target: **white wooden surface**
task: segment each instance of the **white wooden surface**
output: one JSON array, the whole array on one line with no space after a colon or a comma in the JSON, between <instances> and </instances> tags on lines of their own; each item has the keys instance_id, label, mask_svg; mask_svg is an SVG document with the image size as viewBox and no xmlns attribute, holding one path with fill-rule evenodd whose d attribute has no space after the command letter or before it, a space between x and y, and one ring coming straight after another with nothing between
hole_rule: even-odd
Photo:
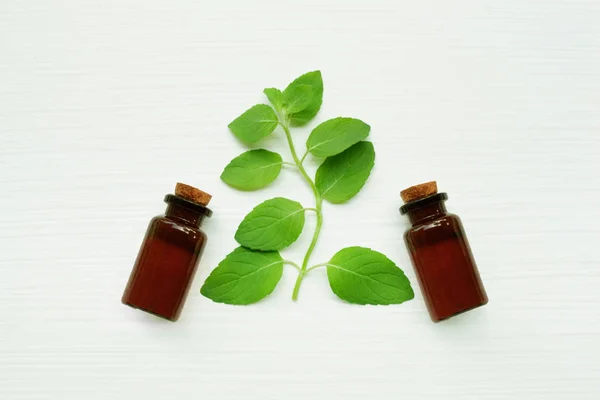
<instances>
[{"instance_id":1,"label":"white wooden surface","mask_svg":"<svg viewBox=\"0 0 600 400\"><path fill-rule=\"evenodd\" d=\"M600 257L598 253L600 207L600 3L596 1L316 1L291 2L114 0L110 1L1 1L0 14L0 400L39 399L478 399L600 399ZM364 191L346 206L326 206L323 234L312 261L321 262L346 245L364 245L382 251L397 262L417 286L401 237L407 225L398 212L400 188L434 178L450 196L448 207L463 219L491 301L487 307L438 325L430 323L420 293L408 304L390 307L359 307L341 303L329 290L324 271L315 271L304 281L298 304L289 300L296 273L289 268L272 297L252 307L239 308L215 304L199 295L199 288L211 269L235 246L232 233L250 207L275 195L286 195L311 206L310 191L290 169L268 190L244 195L219 182L220 170L243 149L225 126L250 105L263 101L263 87L282 87L299 74L321 68L325 83L325 103L316 121L296 134L298 147L317 122L340 115L360 118L370 123L377 154L376 167ZM124 307L119 301L149 218L164 211L163 197L179 179L214 193L214 218L204 225L210 241L181 321L173 325ZM300 260L315 223L311 218L300 241L284 253L287 258ZM264 144L286 152L280 133Z\"/></svg>"}]
</instances>

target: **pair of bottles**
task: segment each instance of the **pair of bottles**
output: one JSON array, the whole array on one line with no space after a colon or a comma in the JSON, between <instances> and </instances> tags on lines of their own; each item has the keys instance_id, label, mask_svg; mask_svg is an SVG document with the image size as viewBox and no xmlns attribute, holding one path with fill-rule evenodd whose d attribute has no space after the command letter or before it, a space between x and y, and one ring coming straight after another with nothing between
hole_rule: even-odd
<instances>
[{"instance_id":1,"label":"pair of bottles","mask_svg":"<svg viewBox=\"0 0 600 400\"><path fill-rule=\"evenodd\" d=\"M446 212L444 201L449 197L444 193L438 193L435 181L411 187L400 193L406 204L401 207L400 212L407 215L412 225L406 232L404 238L432 320L436 322L487 303L487 298L461 222L458 216ZM173 321L177 320L180 314L198 263L206 243L206 236L199 228L203 218L210 217L212 213L207 207L211 196L203 191L178 182L174 194L166 194L165 201L168 205L165 215L152 218L122 299L125 304Z\"/></svg>"}]
</instances>

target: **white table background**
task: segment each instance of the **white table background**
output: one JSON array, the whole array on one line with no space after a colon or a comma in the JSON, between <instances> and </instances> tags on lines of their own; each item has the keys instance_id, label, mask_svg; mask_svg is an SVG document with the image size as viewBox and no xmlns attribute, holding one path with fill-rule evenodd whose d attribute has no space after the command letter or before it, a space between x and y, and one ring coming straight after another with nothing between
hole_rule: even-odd
<instances>
[{"instance_id":1,"label":"white table background","mask_svg":"<svg viewBox=\"0 0 600 400\"><path fill-rule=\"evenodd\" d=\"M600 399L600 258L598 254L600 202L600 3L596 1L310 1L296 2L114 0L110 1L1 1L0 8L0 399L384 399ZM324 105L315 121L294 133L299 149L316 123L337 116L355 116L369 123L377 154L376 165L364 190L345 206L325 205L325 228L312 260L321 263L344 246L363 245L382 251L403 268L418 293L413 301L394 307L361 307L343 303L330 292L324 270L313 271L303 283L298 304L290 300L296 273L290 268L271 297L251 307L218 305L198 294L202 282L221 259L236 246L232 235L244 215L262 200L284 194L312 207L312 192L292 170L286 170L269 189L251 193L236 192L218 180L224 165L245 149L227 129L227 124L251 105L263 101L262 88L283 87L295 77L313 69L322 69L325 85ZM448 208L463 218L490 300L488 306L440 324L431 324L401 237L408 224L398 213L400 189L432 178L449 194ZM203 226L210 239L181 320L174 325L120 305L120 298L149 219L165 210L162 198L178 180L213 193L214 217ZM300 241L284 252L286 259L301 260L315 224L311 216ZM280 132L264 143L289 157Z\"/></svg>"}]
</instances>

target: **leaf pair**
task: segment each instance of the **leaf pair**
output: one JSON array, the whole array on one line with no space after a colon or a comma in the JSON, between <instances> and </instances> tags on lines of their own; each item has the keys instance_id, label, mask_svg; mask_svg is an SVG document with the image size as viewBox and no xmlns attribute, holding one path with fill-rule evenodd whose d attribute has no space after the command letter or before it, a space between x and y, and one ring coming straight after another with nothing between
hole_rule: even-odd
<instances>
[{"instance_id":1,"label":"leaf pair","mask_svg":"<svg viewBox=\"0 0 600 400\"><path fill-rule=\"evenodd\" d=\"M315 182L322 197L332 203L343 203L355 196L365 184L374 165L375 153L372 143L363 141L369 134L371 126L358 119L340 117L323 122L312 131L307 140L307 151L318 157L328 157L317 170Z\"/></svg>"},{"instance_id":2,"label":"leaf pair","mask_svg":"<svg viewBox=\"0 0 600 400\"><path fill-rule=\"evenodd\" d=\"M305 220L305 210L299 202L279 197L265 201L254 208L239 225L235 238L241 245L251 249L267 251L280 250L295 242L302 232ZM364 185L374 164L375 153L372 143L363 141L355 144L341 153L327 159L317 170L315 184L322 197L332 203L343 203L357 194ZM242 178L237 182L244 182L245 188L260 187L266 182L271 182L278 176L281 166L280 156L265 150L252 150L235 159L223 173L222 178L226 181L233 177Z\"/></svg>"},{"instance_id":3,"label":"leaf pair","mask_svg":"<svg viewBox=\"0 0 600 400\"><path fill-rule=\"evenodd\" d=\"M305 110L310 104L313 97L313 91L311 86L306 84L301 84L287 89L283 92L275 88L268 88L264 90L264 93L268 99L278 112L293 116L298 113Z\"/></svg>"},{"instance_id":4,"label":"leaf pair","mask_svg":"<svg viewBox=\"0 0 600 400\"><path fill-rule=\"evenodd\" d=\"M275 109L265 104L257 104L249 109L229 124L230 130L241 140L247 143L254 143L273 133L279 123L278 113L292 124L301 125L311 120L317 113L321 107L323 94L323 83L320 71L314 71L305 74L293 81L283 92L275 88L268 88L263 91ZM240 190L248 191L261 189L272 183L280 173L282 164L282 157L277 153L262 149L248 151L233 159L222 172L221 179L229 185Z\"/></svg>"},{"instance_id":5,"label":"leaf pair","mask_svg":"<svg viewBox=\"0 0 600 400\"><path fill-rule=\"evenodd\" d=\"M274 88L268 88L263 91L268 99L278 112L286 115L292 125L304 125L317 115L322 103L323 93L323 86L322 77L320 71L312 71L301 76L288 85L286 89L282 92L278 89Z\"/></svg>"},{"instance_id":6,"label":"leaf pair","mask_svg":"<svg viewBox=\"0 0 600 400\"><path fill-rule=\"evenodd\" d=\"M264 92L275 108L275 110L268 105L260 104L253 106L229 124L230 130L241 140L248 143L254 143L271 134L279 123L276 111L285 115L293 125L303 125L312 119L318 112L322 104L323 90L323 84L320 71L314 71L305 74L293 81L283 92L274 88L265 89Z\"/></svg>"},{"instance_id":7,"label":"leaf pair","mask_svg":"<svg viewBox=\"0 0 600 400\"><path fill-rule=\"evenodd\" d=\"M368 137L370 126L357 119L347 118L336 118L324 122L314 129L307 140L307 149L314 155L320 157L328 157L318 170L316 176L316 184L323 198L333 203L342 203L353 197L364 185L374 164L375 154L372 143L360 141ZM248 151L233 159L225 168L221 176L222 180L234 188L249 191L264 188L273 182L279 175L283 161L280 154L263 149Z\"/></svg>"},{"instance_id":8,"label":"leaf pair","mask_svg":"<svg viewBox=\"0 0 600 400\"><path fill-rule=\"evenodd\" d=\"M364 247L348 247L335 254L327 265L327 274L331 289L340 298L351 303L381 305L398 304L413 298L414 293L406 276L394 263L381 253ZM269 295L275 288L282 275L284 261L278 252L259 252L240 247L227 256L211 274L201 289L202 294L217 302L237 305L254 303Z\"/></svg>"}]
</instances>

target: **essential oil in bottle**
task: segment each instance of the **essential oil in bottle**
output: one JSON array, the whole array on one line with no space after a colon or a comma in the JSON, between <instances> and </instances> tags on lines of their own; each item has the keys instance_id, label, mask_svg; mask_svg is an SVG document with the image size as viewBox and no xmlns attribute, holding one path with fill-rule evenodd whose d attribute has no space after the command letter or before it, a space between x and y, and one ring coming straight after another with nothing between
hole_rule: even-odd
<instances>
[{"instance_id":1,"label":"essential oil in bottle","mask_svg":"<svg viewBox=\"0 0 600 400\"><path fill-rule=\"evenodd\" d=\"M487 304L488 300L461 221L459 217L446 211L445 202L448 198L447 193L438 193L436 181L432 181L403 190L400 195L405 203L400 209L401 214L407 214L412 226L405 232L404 237L431 319L436 322L446 319L458 314Z\"/></svg>"},{"instance_id":2,"label":"essential oil in bottle","mask_svg":"<svg viewBox=\"0 0 600 400\"><path fill-rule=\"evenodd\" d=\"M207 208L211 195L188 185L177 183L174 194L167 194L164 199L167 204L166 213L151 220L122 298L122 303L175 322L179 317L207 239L205 233L199 229L203 219L211 216L212 212Z\"/></svg>"}]
</instances>

